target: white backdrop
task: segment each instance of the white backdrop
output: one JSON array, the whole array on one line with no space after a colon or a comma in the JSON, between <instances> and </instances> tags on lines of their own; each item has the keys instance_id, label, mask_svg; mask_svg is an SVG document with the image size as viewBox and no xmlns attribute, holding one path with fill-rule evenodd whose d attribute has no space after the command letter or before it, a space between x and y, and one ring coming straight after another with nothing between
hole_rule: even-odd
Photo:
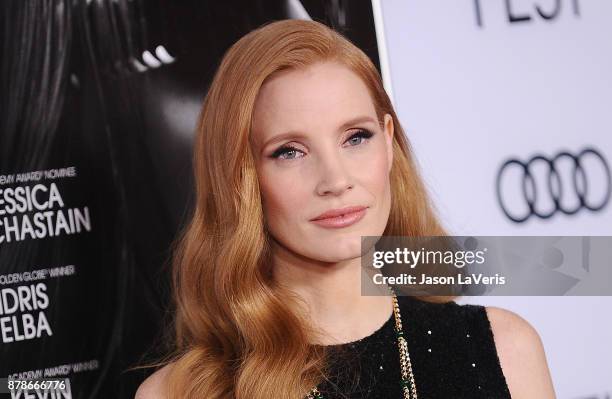
<instances>
[{"instance_id":1,"label":"white backdrop","mask_svg":"<svg viewBox=\"0 0 612 399\"><path fill-rule=\"evenodd\" d=\"M612 166L612 0L374 0L373 5L385 84L393 98L400 120L413 146L425 180L442 217L450 231L457 235L612 235L612 201L606 201L606 168L597 157L587 156L580 159L589 186L584 200L591 204L606 204L599 212L581 209L571 216L558 211L546 219L532 216L522 223L514 223L503 212L496 194L497 174L505 160L515 159L525 162L537 153L550 160L561 150L576 155L585 148L594 148ZM558 398L612 398L612 297L470 297L459 301L499 306L515 311L530 322L542 336ZM503 203L516 215L529 211L521 190L522 177L515 169L506 174L501 186ZM531 165L538 197L535 208L542 212L553 210L552 196L546 182L546 162L536 162ZM562 205L568 208L580 205L572 180L570 157L556 161L562 183ZM578 192L585 187L580 179Z\"/></svg>"}]
</instances>

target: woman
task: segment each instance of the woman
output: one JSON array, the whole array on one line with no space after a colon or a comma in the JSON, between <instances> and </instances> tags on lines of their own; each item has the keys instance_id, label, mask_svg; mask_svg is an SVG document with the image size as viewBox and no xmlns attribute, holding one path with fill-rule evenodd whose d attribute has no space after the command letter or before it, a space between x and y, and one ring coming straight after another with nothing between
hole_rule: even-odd
<instances>
[{"instance_id":1,"label":"woman","mask_svg":"<svg viewBox=\"0 0 612 399\"><path fill-rule=\"evenodd\" d=\"M414 236L445 235L428 200L407 141L376 69L364 53L328 27L313 21L287 20L268 24L244 36L227 51L208 91L200 117L195 148L196 206L191 222L183 233L176 252L174 282L176 305L176 354L140 386L136 398L293 398L314 397L427 398L507 398L554 398L554 394L542 345L536 331L521 317L499 308L428 302L405 296L361 296L361 236Z\"/></svg>"}]
</instances>

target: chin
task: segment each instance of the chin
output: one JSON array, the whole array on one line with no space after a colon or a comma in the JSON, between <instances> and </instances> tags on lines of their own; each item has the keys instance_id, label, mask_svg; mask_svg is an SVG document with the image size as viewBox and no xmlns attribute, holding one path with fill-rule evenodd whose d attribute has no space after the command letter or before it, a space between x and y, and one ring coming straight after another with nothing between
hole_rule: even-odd
<instances>
[{"instance_id":1,"label":"chin","mask_svg":"<svg viewBox=\"0 0 612 399\"><path fill-rule=\"evenodd\" d=\"M356 258L361 256L361 236L354 236L352 237L339 238L330 242L329 241L320 246L320 250L315 257L328 262L337 262Z\"/></svg>"}]
</instances>

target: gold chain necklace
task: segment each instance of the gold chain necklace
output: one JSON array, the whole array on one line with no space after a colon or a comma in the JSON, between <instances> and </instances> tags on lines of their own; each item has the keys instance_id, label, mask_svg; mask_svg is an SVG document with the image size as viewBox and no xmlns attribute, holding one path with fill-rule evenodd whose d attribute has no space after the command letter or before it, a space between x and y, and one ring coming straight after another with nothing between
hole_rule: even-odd
<instances>
[{"instance_id":1,"label":"gold chain necklace","mask_svg":"<svg viewBox=\"0 0 612 399\"><path fill-rule=\"evenodd\" d=\"M418 399L414 377L408 349L408 345L403 333L401 316L399 307L397 297L393 289L389 286L393 299L393 310L395 321L395 329L400 357L401 376L402 378L400 383L404 399ZM308 399L324 399L324 397L315 386L306 397Z\"/></svg>"}]
</instances>

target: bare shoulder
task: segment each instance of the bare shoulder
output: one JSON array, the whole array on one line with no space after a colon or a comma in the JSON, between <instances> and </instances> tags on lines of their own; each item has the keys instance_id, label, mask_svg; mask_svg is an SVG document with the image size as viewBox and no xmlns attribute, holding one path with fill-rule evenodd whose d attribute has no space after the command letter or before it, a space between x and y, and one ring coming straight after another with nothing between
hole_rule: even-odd
<instances>
[{"instance_id":1,"label":"bare shoulder","mask_svg":"<svg viewBox=\"0 0 612 399\"><path fill-rule=\"evenodd\" d=\"M497 307L488 306L485 307L492 331L500 363L511 395L513 399L530 398L556 398L548 366L542 341L536 329L527 321L517 314L509 310Z\"/></svg>"},{"instance_id":2,"label":"bare shoulder","mask_svg":"<svg viewBox=\"0 0 612 399\"><path fill-rule=\"evenodd\" d=\"M135 395L135 399L162 399L166 398L165 389L165 385L167 376L173 364L169 364L156 371L145 380L139 387Z\"/></svg>"}]
</instances>

